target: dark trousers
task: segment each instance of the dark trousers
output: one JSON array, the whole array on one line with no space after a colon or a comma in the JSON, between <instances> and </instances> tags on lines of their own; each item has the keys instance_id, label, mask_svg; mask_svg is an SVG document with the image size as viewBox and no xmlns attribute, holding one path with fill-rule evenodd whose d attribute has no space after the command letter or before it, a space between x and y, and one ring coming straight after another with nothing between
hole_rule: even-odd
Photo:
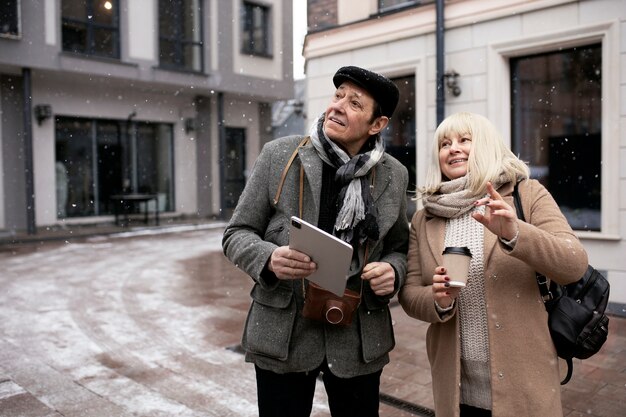
<instances>
[{"instance_id":1,"label":"dark trousers","mask_svg":"<svg viewBox=\"0 0 626 417\"><path fill-rule=\"evenodd\" d=\"M279 374L255 367L256 371L259 417L309 417L311 412L317 377L321 371L332 417L378 417L380 376L383 370L371 374L349 378L340 378L332 375L325 360L320 367L311 372Z\"/></svg>"},{"instance_id":2,"label":"dark trousers","mask_svg":"<svg viewBox=\"0 0 626 417\"><path fill-rule=\"evenodd\" d=\"M491 410L487 410L470 406L469 405L461 404L460 407L460 417L491 417Z\"/></svg>"}]
</instances>

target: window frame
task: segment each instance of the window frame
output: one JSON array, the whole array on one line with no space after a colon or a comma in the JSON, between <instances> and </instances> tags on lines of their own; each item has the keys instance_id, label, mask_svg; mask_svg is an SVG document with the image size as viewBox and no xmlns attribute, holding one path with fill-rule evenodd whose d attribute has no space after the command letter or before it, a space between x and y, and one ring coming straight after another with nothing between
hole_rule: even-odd
<instances>
[{"instance_id":1,"label":"window frame","mask_svg":"<svg viewBox=\"0 0 626 417\"><path fill-rule=\"evenodd\" d=\"M61 2L61 48L64 52L79 55L93 57L114 59L119 60L121 56L120 49L120 0L109 0L114 3L113 8L113 13L112 17L113 25L107 25L93 22L91 19L83 20L75 18L68 18L63 16L63 8ZM63 33L66 22L79 24L85 26L86 34L86 40L85 51L79 51L69 50L64 48ZM111 45L113 49L111 54L94 53L93 45L94 31L98 29L103 29L108 30L113 34L114 38ZM99 0L85 0L86 15L93 15L94 3Z\"/></svg>"},{"instance_id":2,"label":"window frame","mask_svg":"<svg viewBox=\"0 0 626 417\"><path fill-rule=\"evenodd\" d=\"M400 93L399 102L387 126L381 133L386 152L394 157L407 168L409 175L409 182L407 192L407 222L411 219L416 210L416 204L413 197L418 182L417 177L418 175L417 170L418 162L416 157L417 151L417 121L418 117L416 109L417 83L418 81L416 73L407 73L409 74L394 76L388 75L391 81L398 86ZM401 139L403 143L395 143L393 139ZM409 123L402 123L402 120L408 120ZM406 83L404 87L402 83Z\"/></svg>"},{"instance_id":3,"label":"window frame","mask_svg":"<svg viewBox=\"0 0 626 417\"><path fill-rule=\"evenodd\" d=\"M54 154L55 164L62 163L67 176L66 199L70 196L72 190L71 183L75 181L75 177L69 174L73 165L79 166L76 171L81 171L80 163L89 162L81 169L90 176L90 188L86 194L91 196L87 204L75 204L81 207L82 212L61 215L59 209L59 201L57 201L57 219L70 219L89 218L113 214L114 209L109 200L105 198L117 193L122 193L127 191L142 192L141 186L145 184L142 172L146 172L145 167L150 168L150 164L143 163L144 154L140 152L141 144L155 140L150 151L159 150L159 146L166 151L167 160L165 164L161 164L162 170L157 172L157 176L165 174L165 191L159 188L159 178L154 182L155 188L150 194L162 194L166 200L165 212L172 212L176 210L175 198L176 186L174 165L175 151L174 124L165 122L134 121L119 119L67 116L58 115L56 119L54 138L55 150ZM85 135L75 137L77 147L87 150L88 156L78 159L60 159L68 156L59 153L59 146L69 147L63 125L70 125L74 123L87 127L82 131ZM111 143L119 146L113 153L117 152L119 156L118 189L106 193L102 185L110 182L110 172L102 182L100 172L103 167L110 170L111 166L101 166L102 160L106 160L107 150ZM141 134L142 130L156 132L154 136L148 138ZM165 137L158 137L159 129L164 129ZM107 136L109 131L114 131L115 135ZM57 188L59 179L55 177ZM77 131L72 130L69 137ZM154 158L145 158L151 162ZM112 136L116 140L109 140ZM79 201L83 194L79 194ZM66 205L71 202L67 199ZM88 200L83 198L83 203Z\"/></svg>"},{"instance_id":4,"label":"window frame","mask_svg":"<svg viewBox=\"0 0 626 417\"><path fill-rule=\"evenodd\" d=\"M488 98L488 116L511 144L511 103L509 58L536 54L574 47L579 47L594 43L600 43L602 48L602 78L601 155L602 159L601 178L601 222L600 231L587 231L575 230L577 236L592 239L619 240L619 211L619 201L615 190L619 190L619 176L614 173L619 170L619 132L620 128L619 115L614 109L619 108L619 29L617 24L610 22L529 37L517 40L491 44L487 48L488 59L487 90L492 92Z\"/></svg>"},{"instance_id":5,"label":"window frame","mask_svg":"<svg viewBox=\"0 0 626 417\"><path fill-rule=\"evenodd\" d=\"M403 0L391 5L387 6L383 5L384 0L377 0L377 9L379 14L387 13L396 11L404 9L410 7L421 5L424 3L430 3L435 0L426 1L414 0Z\"/></svg>"},{"instance_id":6,"label":"window frame","mask_svg":"<svg viewBox=\"0 0 626 417\"><path fill-rule=\"evenodd\" d=\"M272 6L253 1L243 0L241 6L241 41L240 50L241 54L266 58L273 58L273 31L272 18L273 20ZM248 10L256 8L257 7L264 11L263 16L262 28L265 40L263 50L259 51L254 48L254 21L251 28L247 27L248 21Z\"/></svg>"},{"instance_id":7,"label":"window frame","mask_svg":"<svg viewBox=\"0 0 626 417\"><path fill-rule=\"evenodd\" d=\"M185 36L184 23L182 18L175 22L177 26L176 36L172 37L167 37L163 36L160 30L160 16L157 21L157 26L159 29L158 39L159 43L158 47L159 59L159 68L169 70L181 71L193 73L204 73L205 66L204 51L205 44L204 37L204 27L203 23L204 9L204 0L197 0L199 8L197 18L199 24L198 31L200 35L200 40L198 41L187 39ZM161 49L161 42L165 40L176 45L177 57L182 64L163 62L161 59L162 50ZM199 52L199 69L193 68L193 62L185 62L184 48L187 44L198 48ZM173 9L183 10L183 7L176 7L181 5L186 0L177 0L173 3L168 0L168 2ZM162 0L157 1L158 14L160 15ZM178 17L183 16L179 12Z\"/></svg>"},{"instance_id":8,"label":"window frame","mask_svg":"<svg viewBox=\"0 0 626 417\"><path fill-rule=\"evenodd\" d=\"M574 67L586 70L591 68L576 67L572 60L592 57L596 59L600 68L602 61L602 43L593 43L573 48L562 48L537 54L529 54L510 58L512 110L511 149L529 163L532 177L545 184L575 231L600 231L601 209L601 148L602 144L601 117L601 88L602 72L598 76L600 81L591 83L581 82L576 84ZM592 96L586 96L579 102L584 102L588 112L586 120L590 124L585 128L580 120L586 116L576 104L576 96L585 88L584 83ZM584 173L590 177L576 186L577 176ZM528 127L541 130L534 133L528 132ZM546 121L546 117L555 118L554 123ZM592 196L594 190L599 191L596 198ZM579 191L583 193L577 198L573 198ZM572 155L576 156L576 162L571 162ZM567 70L563 69L564 65L572 66ZM586 81L592 77L588 73ZM597 181L592 177L597 173ZM569 78L563 74L572 74Z\"/></svg>"},{"instance_id":9,"label":"window frame","mask_svg":"<svg viewBox=\"0 0 626 417\"><path fill-rule=\"evenodd\" d=\"M15 23L16 32L0 32L0 38L16 39L20 39L22 34L21 21L21 0L14 0L15 8Z\"/></svg>"}]
</instances>

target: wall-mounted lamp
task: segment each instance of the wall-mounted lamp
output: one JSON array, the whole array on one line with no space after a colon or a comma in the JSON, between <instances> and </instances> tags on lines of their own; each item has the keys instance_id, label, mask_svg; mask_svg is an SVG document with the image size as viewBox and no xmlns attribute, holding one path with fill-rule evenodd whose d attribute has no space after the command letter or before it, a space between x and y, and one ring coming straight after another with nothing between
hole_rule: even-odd
<instances>
[{"instance_id":1,"label":"wall-mounted lamp","mask_svg":"<svg viewBox=\"0 0 626 417\"><path fill-rule=\"evenodd\" d=\"M186 133L188 134L196 131L196 120L193 118L186 118L184 121L184 128Z\"/></svg>"},{"instance_id":2,"label":"wall-mounted lamp","mask_svg":"<svg viewBox=\"0 0 626 417\"><path fill-rule=\"evenodd\" d=\"M458 84L458 79L459 75L456 71L452 69L444 73L444 77L446 85L453 95L457 97L461 94L461 90Z\"/></svg>"},{"instance_id":3,"label":"wall-mounted lamp","mask_svg":"<svg viewBox=\"0 0 626 417\"><path fill-rule=\"evenodd\" d=\"M46 104L37 104L39 105L35 105L34 110L35 116L39 125L41 125L43 121L44 121L52 117L52 110L50 105Z\"/></svg>"}]
</instances>

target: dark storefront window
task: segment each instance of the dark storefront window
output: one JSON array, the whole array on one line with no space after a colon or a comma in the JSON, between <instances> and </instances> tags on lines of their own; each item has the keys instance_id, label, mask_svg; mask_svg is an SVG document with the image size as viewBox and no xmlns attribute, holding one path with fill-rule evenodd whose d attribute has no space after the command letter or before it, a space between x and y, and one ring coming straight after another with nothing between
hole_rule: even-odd
<instances>
[{"instance_id":1,"label":"dark storefront window","mask_svg":"<svg viewBox=\"0 0 626 417\"><path fill-rule=\"evenodd\" d=\"M149 123L87 119L67 118L56 118L56 160L57 214L59 218L65 218L113 214L112 195L124 193L137 193L156 194L160 211L170 211L174 208L172 133L172 125Z\"/></svg>"},{"instance_id":2,"label":"dark storefront window","mask_svg":"<svg viewBox=\"0 0 626 417\"><path fill-rule=\"evenodd\" d=\"M408 77L394 78L391 80L397 85L400 92L399 101L395 111L388 125L382 133L386 152L398 159L407 169L409 173L409 185L408 189L410 196L414 193L416 186L416 139L415 135L416 129L415 92L415 76L406 76ZM411 215L415 210L415 202L408 200L408 214Z\"/></svg>"},{"instance_id":3,"label":"dark storefront window","mask_svg":"<svg viewBox=\"0 0 626 417\"><path fill-rule=\"evenodd\" d=\"M159 0L159 36L160 66L164 68L180 69L190 71L203 72L203 66L202 6L202 0Z\"/></svg>"},{"instance_id":4,"label":"dark storefront window","mask_svg":"<svg viewBox=\"0 0 626 417\"><path fill-rule=\"evenodd\" d=\"M62 45L64 51L113 58L119 58L119 13L118 0L84 0L80 1L62 0L61 6L62 18Z\"/></svg>"},{"instance_id":5,"label":"dark storefront window","mask_svg":"<svg viewBox=\"0 0 626 417\"><path fill-rule=\"evenodd\" d=\"M0 3L0 35L19 36L19 0L2 0Z\"/></svg>"},{"instance_id":6,"label":"dark storefront window","mask_svg":"<svg viewBox=\"0 0 626 417\"><path fill-rule=\"evenodd\" d=\"M512 150L530 164L532 177L540 180L552 194L573 228L579 230L601 231L601 152L602 146L601 123L602 47L598 44L511 59L512 113Z\"/></svg>"},{"instance_id":7,"label":"dark storefront window","mask_svg":"<svg viewBox=\"0 0 626 417\"><path fill-rule=\"evenodd\" d=\"M265 6L244 1L242 11L242 53L267 57L271 57L270 8Z\"/></svg>"}]
</instances>

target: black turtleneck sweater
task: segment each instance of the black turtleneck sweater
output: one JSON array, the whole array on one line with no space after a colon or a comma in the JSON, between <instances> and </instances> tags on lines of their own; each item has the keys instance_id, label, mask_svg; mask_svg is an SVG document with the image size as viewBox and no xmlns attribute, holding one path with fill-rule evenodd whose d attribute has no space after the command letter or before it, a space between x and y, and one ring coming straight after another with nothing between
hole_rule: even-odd
<instances>
[{"instance_id":1,"label":"black turtleneck sweater","mask_svg":"<svg viewBox=\"0 0 626 417\"><path fill-rule=\"evenodd\" d=\"M337 169L323 162L322 177L322 182L320 200L320 206L318 223L318 227L327 232L333 235L333 230L337 215L337 199L341 189L340 185L335 179L335 175Z\"/></svg>"}]
</instances>

